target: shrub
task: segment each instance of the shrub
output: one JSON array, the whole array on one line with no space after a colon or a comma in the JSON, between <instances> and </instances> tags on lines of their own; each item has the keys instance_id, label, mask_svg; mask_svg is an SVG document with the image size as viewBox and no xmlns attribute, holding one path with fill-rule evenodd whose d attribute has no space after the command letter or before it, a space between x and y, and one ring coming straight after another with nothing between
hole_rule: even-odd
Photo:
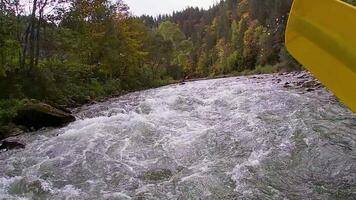
<instances>
[{"instance_id":1,"label":"shrub","mask_svg":"<svg viewBox=\"0 0 356 200\"><path fill-rule=\"evenodd\" d=\"M6 125L11 122L14 117L16 117L17 111L23 107L25 100L11 99L3 99L1 100L0 101L0 126Z\"/></svg>"}]
</instances>

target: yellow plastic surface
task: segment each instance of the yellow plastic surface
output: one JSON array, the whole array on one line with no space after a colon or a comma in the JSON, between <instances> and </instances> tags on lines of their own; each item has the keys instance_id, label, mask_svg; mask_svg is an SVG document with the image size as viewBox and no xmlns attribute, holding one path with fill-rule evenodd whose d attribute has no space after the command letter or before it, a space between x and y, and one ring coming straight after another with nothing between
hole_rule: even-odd
<instances>
[{"instance_id":1,"label":"yellow plastic surface","mask_svg":"<svg viewBox=\"0 0 356 200\"><path fill-rule=\"evenodd\" d=\"M302 64L346 105L354 112L356 112L356 7L350 5L338 0L294 0L293 6L290 15L286 32L286 46L289 52Z\"/></svg>"}]
</instances>

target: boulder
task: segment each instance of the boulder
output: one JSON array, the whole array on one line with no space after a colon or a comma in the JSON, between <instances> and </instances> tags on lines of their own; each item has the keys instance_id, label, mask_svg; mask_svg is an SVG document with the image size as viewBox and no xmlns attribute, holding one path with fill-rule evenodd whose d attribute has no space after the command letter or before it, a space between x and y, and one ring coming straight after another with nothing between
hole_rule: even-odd
<instances>
[{"instance_id":1,"label":"boulder","mask_svg":"<svg viewBox=\"0 0 356 200\"><path fill-rule=\"evenodd\" d=\"M26 104L23 108L19 110L16 116L13 121L16 125L20 125L33 130L37 130L44 127L60 127L65 125L71 122L75 121L75 117L69 113L63 111L55 108L47 104L30 102Z\"/></svg>"},{"instance_id":2,"label":"boulder","mask_svg":"<svg viewBox=\"0 0 356 200\"><path fill-rule=\"evenodd\" d=\"M16 125L11 123L5 126L0 126L0 140L7 138L7 137L11 137L16 136L22 134L26 131L27 131L27 127L17 126Z\"/></svg>"},{"instance_id":3,"label":"boulder","mask_svg":"<svg viewBox=\"0 0 356 200\"><path fill-rule=\"evenodd\" d=\"M24 149L25 147L25 145L21 143L17 142L3 141L1 145L0 146L0 150L4 150L6 151L14 149Z\"/></svg>"},{"instance_id":4,"label":"boulder","mask_svg":"<svg viewBox=\"0 0 356 200\"><path fill-rule=\"evenodd\" d=\"M285 88L289 88L293 86L289 83L289 82L285 82L283 86Z\"/></svg>"},{"instance_id":5,"label":"boulder","mask_svg":"<svg viewBox=\"0 0 356 200\"><path fill-rule=\"evenodd\" d=\"M309 92L315 91L315 88L307 88L306 91Z\"/></svg>"},{"instance_id":6,"label":"boulder","mask_svg":"<svg viewBox=\"0 0 356 200\"><path fill-rule=\"evenodd\" d=\"M315 80L311 80L304 82L302 85L302 87L307 88L309 88L317 86L319 83Z\"/></svg>"}]
</instances>

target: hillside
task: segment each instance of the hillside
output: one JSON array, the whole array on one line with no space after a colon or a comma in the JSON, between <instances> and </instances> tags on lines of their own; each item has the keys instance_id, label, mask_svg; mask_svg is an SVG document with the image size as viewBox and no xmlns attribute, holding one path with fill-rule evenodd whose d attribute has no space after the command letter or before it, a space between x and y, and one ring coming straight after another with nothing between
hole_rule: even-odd
<instances>
[{"instance_id":1,"label":"hillside","mask_svg":"<svg viewBox=\"0 0 356 200\"><path fill-rule=\"evenodd\" d=\"M187 8L186 10L168 15L159 16L155 19L149 16L145 16L141 17L147 26L155 30L165 38L171 40L177 51L177 63L181 65L185 74L196 76L205 76L230 73L234 71L241 72L247 70L254 70L258 66L267 67L276 66L271 70L292 70L300 68L298 64L291 58L284 47L284 33L292 0L270 0L266 1L252 0L228 0L223 1L207 10L203 10L196 8Z\"/></svg>"}]
</instances>

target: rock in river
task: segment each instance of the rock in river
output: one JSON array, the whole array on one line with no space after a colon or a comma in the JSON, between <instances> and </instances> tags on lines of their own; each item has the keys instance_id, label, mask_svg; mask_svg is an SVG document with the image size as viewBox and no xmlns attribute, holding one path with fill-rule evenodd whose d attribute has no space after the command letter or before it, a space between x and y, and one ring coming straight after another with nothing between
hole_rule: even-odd
<instances>
[{"instance_id":1,"label":"rock in river","mask_svg":"<svg viewBox=\"0 0 356 200\"><path fill-rule=\"evenodd\" d=\"M71 122L75 121L75 117L69 113L57 109L49 105L42 103L27 103L22 109L18 111L17 115L14 120L14 124L24 126L29 129L33 129L37 130L44 127L59 127L67 124Z\"/></svg>"},{"instance_id":2,"label":"rock in river","mask_svg":"<svg viewBox=\"0 0 356 200\"><path fill-rule=\"evenodd\" d=\"M24 149L25 147L25 145L21 143L17 142L3 141L1 145L0 146L0 151L3 150L8 151L6 150L17 149Z\"/></svg>"},{"instance_id":3,"label":"rock in river","mask_svg":"<svg viewBox=\"0 0 356 200\"><path fill-rule=\"evenodd\" d=\"M150 170L144 173L143 176L144 180L149 181L159 181L166 180L172 177L173 175L171 170L167 169L158 169L154 170Z\"/></svg>"}]
</instances>

